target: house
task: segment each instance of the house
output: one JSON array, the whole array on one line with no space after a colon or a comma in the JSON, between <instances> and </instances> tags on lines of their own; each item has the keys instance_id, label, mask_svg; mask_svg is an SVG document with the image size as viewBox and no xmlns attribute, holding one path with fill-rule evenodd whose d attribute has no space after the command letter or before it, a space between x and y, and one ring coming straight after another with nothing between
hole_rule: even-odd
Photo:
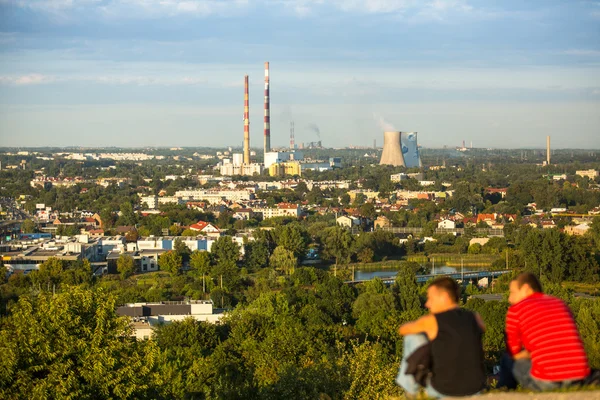
<instances>
[{"instance_id":1,"label":"house","mask_svg":"<svg viewBox=\"0 0 600 400\"><path fill-rule=\"evenodd\" d=\"M249 208L243 208L237 207L239 208L234 209L235 211L232 217L238 220L248 220L253 218L254 216L253 210Z\"/></svg>"},{"instance_id":2,"label":"house","mask_svg":"<svg viewBox=\"0 0 600 400\"><path fill-rule=\"evenodd\" d=\"M575 226L566 226L563 231L567 234L577 236L581 236L585 234L590 228L588 224L583 223Z\"/></svg>"},{"instance_id":3,"label":"house","mask_svg":"<svg viewBox=\"0 0 600 400\"><path fill-rule=\"evenodd\" d=\"M126 316L132 318L132 323L133 331L132 335L138 339L148 339L152 336L154 327L161 324L168 324L174 321L181 321L187 318L192 318L198 321L213 323L217 323L224 315L224 311L220 309L215 309L212 300L189 300L184 302L178 301L169 301L154 303L131 303L117 308L116 313L120 316Z\"/></svg>"},{"instance_id":4,"label":"house","mask_svg":"<svg viewBox=\"0 0 600 400\"><path fill-rule=\"evenodd\" d=\"M483 213L477 215L477 223L484 222L490 226L496 222L496 214L487 214Z\"/></svg>"},{"instance_id":5,"label":"house","mask_svg":"<svg viewBox=\"0 0 600 400\"><path fill-rule=\"evenodd\" d=\"M470 246L474 244L480 244L478 245L483 246L491 239L489 238L472 238L469 243L469 247Z\"/></svg>"},{"instance_id":6,"label":"house","mask_svg":"<svg viewBox=\"0 0 600 400\"><path fill-rule=\"evenodd\" d=\"M342 215L336 219L336 223L341 226L343 227L352 228L352 227L360 225L360 219L354 216Z\"/></svg>"},{"instance_id":7,"label":"house","mask_svg":"<svg viewBox=\"0 0 600 400\"><path fill-rule=\"evenodd\" d=\"M189 229L207 234L220 234L220 232L219 228L212 224L208 222L203 221L199 221L196 223L191 225Z\"/></svg>"},{"instance_id":8,"label":"house","mask_svg":"<svg viewBox=\"0 0 600 400\"><path fill-rule=\"evenodd\" d=\"M540 222L542 229L551 229L556 227L556 225L554 221L552 220L544 220Z\"/></svg>"},{"instance_id":9,"label":"house","mask_svg":"<svg viewBox=\"0 0 600 400\"><path fill-rule=\"evenodd\" d=\"M118 235L126 235L127 233L136 231L136 230L135 226L119 226L115 228L115 233Z\"/></svg>"},{"instance_id":10,"label":"house","mask_svg":"<svg viewBox=\"0 0 600 400\"><path fill-rule=\"evenodd\" d=\"M104 235L104 230L100 228L101 229L91 229L87 231L87 234L91 237L103 237Z\"/></svg>"},{"instance_id":11,"label":"house","mask_svg":"<svg viewBox=\"0 0 600 400\"><path fill-rule=\"evenodd\" d=\"M392 223L391 222L386 216L381 215L379 216L378 216L374 222L374 228L376 229L381 228L385 228L392 227Z\"/></svg>"},{"instance_id":12,"label":"house","mask_svg":"<svg viewBox=\"0 0 600 400\"><path fill-rule=\"evenodd\" d=\"M449 219L442 219L438 224L438 229L455 229L456 227L456 222Z\"/></svg>"}]
</instances>

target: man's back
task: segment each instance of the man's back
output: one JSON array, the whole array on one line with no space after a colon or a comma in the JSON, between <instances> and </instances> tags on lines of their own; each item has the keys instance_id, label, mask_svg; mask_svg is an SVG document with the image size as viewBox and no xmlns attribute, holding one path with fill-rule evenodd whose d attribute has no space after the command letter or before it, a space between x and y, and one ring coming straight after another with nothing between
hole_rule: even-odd
<instances>
[{"instance_id":1,"label":"man's back","mask_svg":"<svg viewBox=\"0 0 600 400\"><path fill-rule=\"evenodd\" d=\"M522 344L531 355L531 376L537 379L552 381L576 380L585 378L590 372L583 344L579 335L575 322L567 305L560 299L540 293L535 293L525 299L511 306L508 311L506 322L507 344L512 355L520 353Z\"/></svg>"},{"instance_id":2,"label":"man's back","mask_svg":"<svg viewBox=\"0 0 600 400\"><path fill-rule=\"evenodd\" d=\"M432 386L438 391L446 395L458 396L471 395L483 389L485 382L485 373L483 364L482 331L473 313L465 309L458 308L434 315L438 326L438 334L432 342L433 373Z\"/></svg>"}]
</instances>

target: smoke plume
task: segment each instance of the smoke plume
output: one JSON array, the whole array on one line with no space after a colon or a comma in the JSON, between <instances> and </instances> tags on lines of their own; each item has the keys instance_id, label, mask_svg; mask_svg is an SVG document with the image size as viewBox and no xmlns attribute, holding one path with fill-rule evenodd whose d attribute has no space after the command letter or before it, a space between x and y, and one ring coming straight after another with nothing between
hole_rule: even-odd
<instances>
[{"instance_id":1,"label":"smoke plume","mask_svg":"<svg viewBox=\"0 0 600 400\"><path fill-rule=\"evenodd\" d=\"M320 139L320 130L318 126L314 123L310 123L308 126L308 128L316 133L318 138Z\"/></svg>"},{"instance_id":2,"label":"smoke plume","mask_svg":"<svg viewBox=\"0 0 600 400\"><path fill-rule=\"evenodd\" d=\"M390 123L385 120L382 116L376 113L373 113L373 117L378 124L381 130L385 132L392 131L396 131L395 127Z\"/></svg>"}]
</instances>

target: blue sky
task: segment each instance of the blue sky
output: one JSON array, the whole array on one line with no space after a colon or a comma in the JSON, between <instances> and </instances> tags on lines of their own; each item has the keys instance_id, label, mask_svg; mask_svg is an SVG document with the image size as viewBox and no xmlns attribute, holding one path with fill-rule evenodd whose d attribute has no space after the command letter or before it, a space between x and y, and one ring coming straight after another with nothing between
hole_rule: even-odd
<instances>
[{"instance_id":1,"label":"blue sky","mask_svg":"<svg viewBox=\"0 0 600 400\"><path fill-rule=\"evenodd\" d=\"M544 147L546 135L551 134L554 147L600 148L600 0L361 0L0 0L0 146L210 146L241 145L243 134L243 75L250 74L250 112L251 146L258 147L262 144L263 61L271 62L272 144L285 145L289 140L289 120L295 120L296 142L318 140L311 124L318 125L325 146L381 144L383 125L393 125L397 130L418 131L420 144L431 147L454 146L465 140L481 147Z\"/></svg>"}]
</instances>

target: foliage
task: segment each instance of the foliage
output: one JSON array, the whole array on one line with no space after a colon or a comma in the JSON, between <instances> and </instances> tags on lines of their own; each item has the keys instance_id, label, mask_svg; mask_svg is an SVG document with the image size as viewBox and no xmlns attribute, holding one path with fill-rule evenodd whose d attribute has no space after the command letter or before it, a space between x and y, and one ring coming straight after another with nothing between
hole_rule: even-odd
<instances>
[{"instance_id":1,"label":"foliage","mask_svg":"<svg viewBox=\"0 0 600 400\"><path fill-rule=\"evenodd\" d=\"M132 257L128 255L121 254L117 262L117 270L121 276L122 279L125 279L133 275L134 271L134 261Z\"/></svg>"},{"instance_id":2,"label":"foliage","mask_svg":"<svg viewBox=\"0 0 600 400\"><path fill-rule=\"evenodd\" d=\"M37 227L35 223L30 219L25 219L21 225L21 231L24 233L32 233L36 232Z\"/></svg>"},{"instance_id":3,"label":"foliage","mask_svg":"<svg viewBox=\"0 0 600 400\"><path fill-rule=\"evenodd\" d=\"M269 260L270 264L273 268L282 270L284 273L289 274L293 273L294 269L297 265L297 259L292 251L288 250L284 246L279 246L275 248L275 249Z\"/></svg>"},{"instance_id":4,"label":"foliage","mask_svg":"<svg viewBox=\"0 0 600 400\"><path fill-rule=\"evenodd\" d=\"M212 256L216 264L223 262L230 263L236 263L239 258L239 248L238 244L233 241L230 236L221 236L217 241L212 244L211 251Z\"/></svg>"},{"instance_id":5,"label":"foliage","mask_svg":"<svg viewBox=\"0 0 600 400\"><path fill-rule=\"evenodd\" d=\"M155 371L158 355L157 349L153 342L137 343L122 339L130 333L128 321L115 315L115 297L100 291L92 292L76 288L56 295L42 294L36 298L22 296L12 310L12 315L3 323L0 338L2 353L0 360L0 398L56 398L87 399L110 398L135 399L152 398L152 384L158 381Z\"/></svg>"},{"instance_id":6,"label":"foliage","mask_svg":"<svg viewBox=\"0 0 600 400\"><path fill-rule=\"evenodd\" d=\"M160 269L169 272L174 275L179 273L182 266L183 261L181 256L175 251L171 250L164 253L159 256L158 263Z\"/></svg>"}]
</instances>

